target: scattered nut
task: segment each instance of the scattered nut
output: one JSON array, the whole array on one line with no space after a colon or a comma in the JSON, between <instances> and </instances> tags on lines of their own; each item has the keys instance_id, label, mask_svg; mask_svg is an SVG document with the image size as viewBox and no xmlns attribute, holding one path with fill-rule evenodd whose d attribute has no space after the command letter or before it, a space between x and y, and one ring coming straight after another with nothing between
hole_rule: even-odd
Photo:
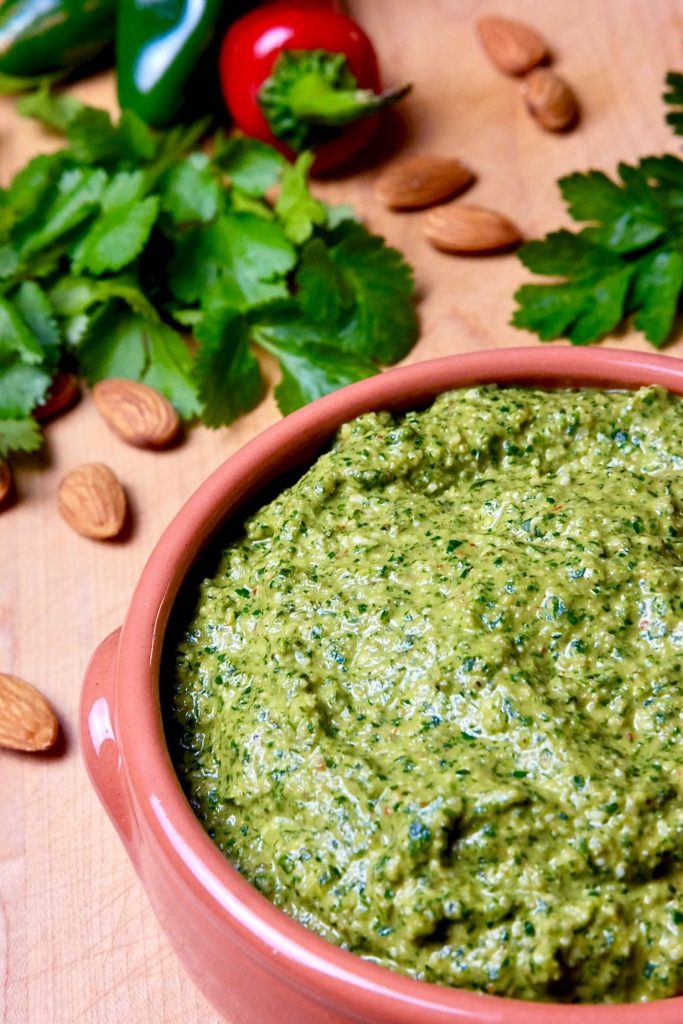
<instances>
[{"instance_id":1,"label":"scattered nut","mask_svg":"<svg viewBox=\"0 0 683 1024\"><path fill-rule=\"evenodd\" d=\"M434 209L426 215L424 223L424 232L430 243L438 249L448 252L461 253L481 253L498 251L510 248L522 241L522 236L518 228L507 218L498 212L481 207L458 204L452 204Z\"/></svg>"},{"instance_id":2,"label":"scattered nut","mask_svg":"<svg viewBox=\"0 0 683 1024\"><path fill-rule=\"evenodd\" d=\"M72 406L80 396L80 391L77 379L74 374L60 371L55 376L45 401L35 409L33 415L41 422L51 419Z\"/></svg>"},{"instance_id":3,"label":"scattered nut","mask_svg":"<svg viewBox=\"0 0 683 1024\"><path fill-rule=\"evenodd\" d=\"M545 130L557 132L565 130L574 125L578 117L578 105L574 92L564 79L548 68L537 68L528 74L522 82L521 89L526 105L530 113Z\"/></svg>"},{"instance_id":4,"label":"scattered nut","mask_svg":"<svg viewBox=\"0 0 683 1024\"><path fill-rule=\"evenodd\" d=\"M464 191L474 180L474 174L457 159L431 155L416 155L395 162L387 167L377 180L375 190L378 199L390 208L397 209L412 209L423 208L446 200Z\"/></svg>"},{"instance_id":5,"label":"scattered nut","mask_svg":"<svg viewBox=\"0 0 683 1024\"><path fill-rule=\"evenodd\" d=\"M3 503L10 493L12 486L12 476L9 464L4 460L0 458L0 506Z\"/></svg>"},{"instance_id":6,"label":"scattered nut","mask_svg":"<svg viewBox=\"0 0 683 1024\"><path fill-rule=\"evenodd\" d=\"M549 57L548 47L542 37L533 29L517 21L495 16L481 18L476 25L481 45L492 62L503 72L512 75L523 75Z\"/></svg>"},{"instance_id":7,"label":"scattered nut","mask_svg":"<svg viewBox=\"0 0 683 1024\"><path fill-rule=\"evenodd\" d=\"M79 466L69 472L60 483L58 493L58 510L66 522L80 535L94 539L106 539L114 537L120 533L126 517L126 498L118 479L109 467L101 463L92 463Z\"/></svg>"},{"instance_id":8,"label":"scattered nut","mask_svg":"<svg viewBox=\"0 0 683 1024\"><path fill-rule=\"evenodd\" d=\"M0 747L25 751L37 751L46 750L54 744L58 731L58 723L55 715L46 699L32 685L12 675L0 673Z\"/></svg>"},{"instance_id":9,"label":"scattered nut","mask_svg":"<svg viewBox=\"0 0 683 1024\"><path fill-rule=\"evenodd\" d=\"M148 448L160 448L171 442L178 433L180 422L177 413L166 397L147 385L136 381L120 378L111 378L100 381L93 387L92 392L96 407L111 430L124 441L134 446Z\"/></svg>"}]
</instances>

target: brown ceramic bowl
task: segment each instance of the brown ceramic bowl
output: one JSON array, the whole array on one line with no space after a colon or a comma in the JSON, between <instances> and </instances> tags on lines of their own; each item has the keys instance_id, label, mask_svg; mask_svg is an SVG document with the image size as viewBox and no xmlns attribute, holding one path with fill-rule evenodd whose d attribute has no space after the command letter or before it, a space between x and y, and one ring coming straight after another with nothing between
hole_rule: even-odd
<instances>
[{"instance_id":1,"label":"brown ceramic bowl","mask_svg":"<svg viewBox=\"0 0 683 1024\"><path fill-rule=\"evenodd\" d=\"M427 405L443 390L480 383L625 388L656 383L683 395L683 360L625 351L530 347L454 356L390 371L327 396L277 423L235 454L204 483L179 512L154 549L134 593L124 625L100 645L89 666L82 695L81 726L83 750L92 781L120 835L161 922L184 965L207 996L232 1024L583 1024L682 1024L683 997L648 1004L577 1006L531 1003L446 988L401 976L333 946L281 913L233 869L202 829L183 794L167 750L160 711L159 670L165 630L178 590L203 547L228 520L237 521L242 507L286 471L309 465L342 423L370 409L404 410Z\"/></svg>"}]
</instances>

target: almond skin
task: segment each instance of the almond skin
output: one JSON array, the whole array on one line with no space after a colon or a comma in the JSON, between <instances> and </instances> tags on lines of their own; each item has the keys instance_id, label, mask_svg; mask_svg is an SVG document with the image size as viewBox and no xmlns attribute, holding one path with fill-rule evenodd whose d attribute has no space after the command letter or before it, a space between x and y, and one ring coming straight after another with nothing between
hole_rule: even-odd
<instances>
[{"instance_id":1,"label":"almond skin","mask_svg":"<svg viewBox=\"0 0 683 1024\"><path fill-rule=\"evenodd\" d=\"M433 155L416 155L395 162L387 167L377 180L375 187L375 193L378 199L388 207L399 210L424 208L441 202L463 192L474 180L474 174L457 159Z\"/></svg>"},{"instance_id":2,"label":"almond skin","mask_svg":"<svg viewBox=\"0 0 683 1024\"><path fill-rule=\"evenodd\" d=\"M92 463L78 466L69 472L60 483L58 493L58 510L66 522L77 532L83 536L94 539L107 539L117 536L123 527L126 515L126 498L120 483L111 469L102 463Z\"/></svg>"},{"instance_id":3,"label":"almond skin","mask_svg":"<svg viewBox=\"0 0 683 1024\"><path fill-rule=\"evenodd\" d=\"M147 385L136 381L120 378L110 378L99 382L93 387L92 392L96 407L109 427L116 435L129 444L144 448L161 448L170 443L178 434L180 423L177 413L166 397Z\"/></svg>"},{"instance_id":4,"label":"almond skin","mask_svg":"<svg viewBox=\"0 0 683 1024\"><path fill-rule=\"evenodd\" d=\"M10 468L8 464L5 460L0 459L0 506L3 503L10 493L12 486L12 476Z\"/></svg>"},{"instance_id":5,"label":"almond skin","mask_svg":"<svg viewBox=\"0 0 683 1024\"><path fill-rule=\"evenodd\" d=\"M424 233L433 246L443 251L463 254L493 252L510 248L522 241L522 236L518 228L507 218L498 212L477 206L469 206L461 204L453 204L432 210L426 215L424 223Z\"/></svg>"},{"instance_id":6,"label":"almond skin","mask_svg":"<svg viewBox=\"0 0 683 1024\"><path fill-rule=\"evenodd\" d=\"M504 73L512 75L523 75L549 57L548 47L542 37L533 29L517 21L495 16L481 18L476 25L482 47L494 65Z\"/></svg>"},{"instance_id":7,"label":"almond skin","mask_svg":"<svg viewBox=\"0 0 683 1024\"><path fill-rule=\"evenodd\" d=\"M564 79L548 68L536 68L527 75L521 85L522 94L528 110L543 129L554 132L566 130L576 123L578 116L578 105L574 92Z\"/></svg>"},{"instance_id":8,"label":"almond skin","mask_svg":"<svg viewBox=\"0 0 683 1024\"><path fill-rule=\"evenodd\" d=\"M12 675L0 673L0 747L24 751L39 751L46 750L54 744L58 731L57 720L48 702L32 685Z\"/></svg>"},{"instance_id":9,"label":"almond skin","mask_svg":"<svg viewBox=\"0 0 683 1024\"><path fill-rule=\"evenodd\" d=\"M77 379L74 374L60 371L55 376L45 401L33 411L33 415L41 422L51 419L70 408L79 399L80 391Z\"/></svg>"}]
</instances>

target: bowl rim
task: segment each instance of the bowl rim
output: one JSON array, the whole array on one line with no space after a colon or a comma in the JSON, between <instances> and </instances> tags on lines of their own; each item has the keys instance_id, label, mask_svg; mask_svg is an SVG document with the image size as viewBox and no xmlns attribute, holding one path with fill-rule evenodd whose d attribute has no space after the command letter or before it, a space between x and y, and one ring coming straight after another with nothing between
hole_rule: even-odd
<instances>
[{"instance_id":1,"label":"bowl rim","mask_svg":"<svg viewBox=\"0 0 683 1024\"><path fill-rule=\"evenodd\" d=\"M672 1024L683 1019L683 996L641 1004L560 1004L538 1003L441 986L396 973L331 944L280 911L237 872L205 832L186 799L170 759L161 719L159 667L166 626L178 590L197 556L222 525L240 510L241 505L282 471L282 455L298 445L304 450L314 437L317 450L339 425L370 409L419 407L446 390L482 383L616 388L655 383L683 395L683 360L630 350L525 346L448 356L395 368L327 395L270 426L233 454L204 481L173 518L150 555L131 600L119 641L115 701L116 731L125 773L134 795L135 814L143 818L145 832L154 836L156 848L212 914L227 919L254 960L268 960L268 968L319 1000L388 1024L414 1024L418 1011L421 1024L459 1018L482 1022L518 1021L522 1024L617 1024Z\"/></svg>"}]
</instances>

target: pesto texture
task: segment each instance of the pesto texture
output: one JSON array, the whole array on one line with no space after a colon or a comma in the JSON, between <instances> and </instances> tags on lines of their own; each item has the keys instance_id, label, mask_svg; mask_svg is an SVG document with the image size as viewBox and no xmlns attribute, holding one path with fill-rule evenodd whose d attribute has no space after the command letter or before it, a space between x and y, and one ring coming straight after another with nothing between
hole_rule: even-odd
<instances>
[{"instance_id":1,"label":"pesto texture","mask_svg":"<svg viewBox=\"0 0 683 1024\"><path fill-rule=\"evenodd\" d=\"M424 412L367 414L342 427L334 444L296 484L247 521L244 536L228 547L215 577L204 582L194 616L177 649L172 709L182 737L177 768L199 819L221 849L250 881L287 913L331 941L374 961L424 980L527 999L610 1002L649 1000L683 991L683 402L659 388L614 392L482 387L446 393Z\"/></svg>"}]
</instances>

